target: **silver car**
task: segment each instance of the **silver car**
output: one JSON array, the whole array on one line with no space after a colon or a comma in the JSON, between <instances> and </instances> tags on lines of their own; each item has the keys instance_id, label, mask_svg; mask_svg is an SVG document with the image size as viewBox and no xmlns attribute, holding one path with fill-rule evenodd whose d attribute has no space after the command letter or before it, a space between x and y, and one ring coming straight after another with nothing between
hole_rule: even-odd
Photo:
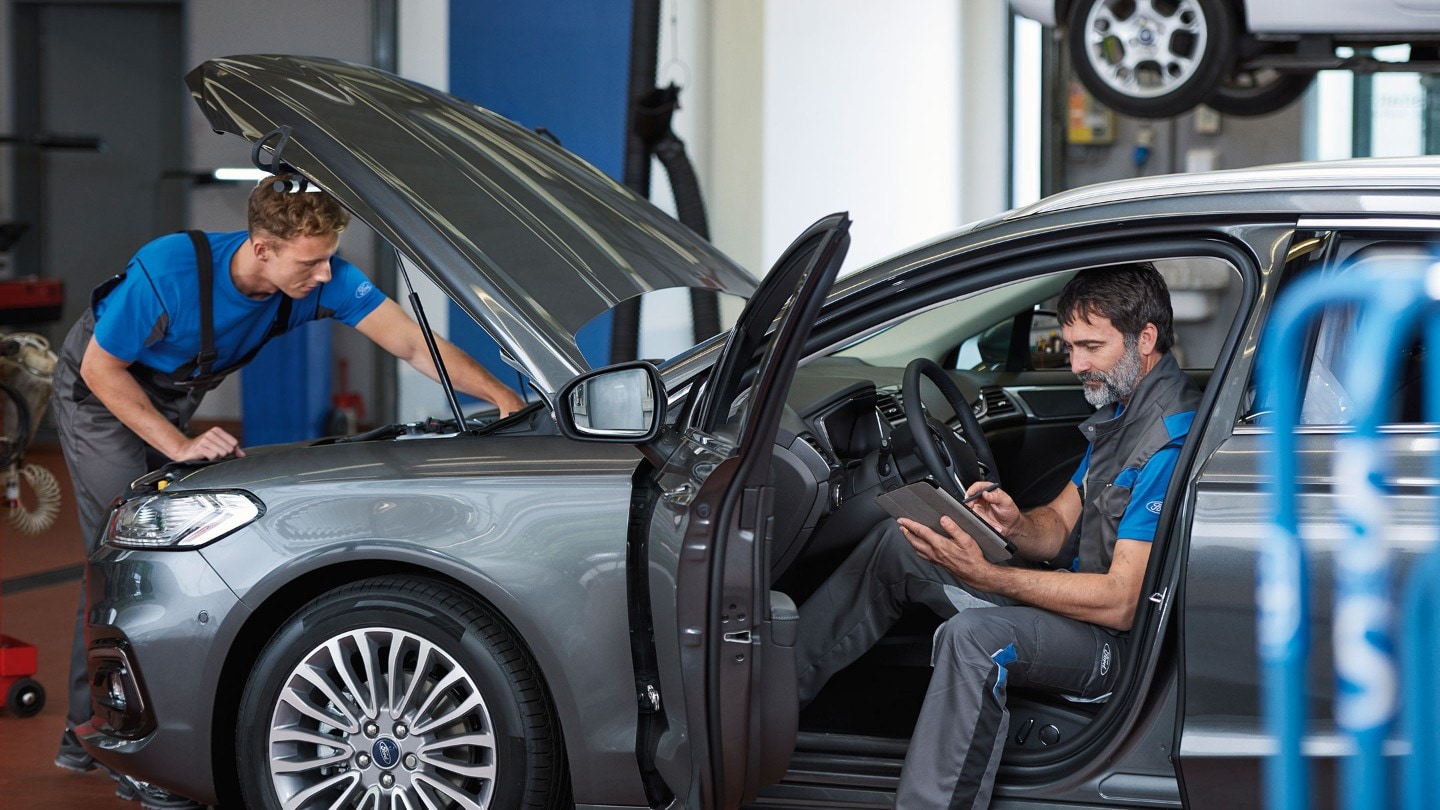
<instances>
[{"instance_id":1,"label":"silver car","mask_svg":"<svg viewBox=\"0 0 1440 810\"><path fill-rule=\"evenodd\" d=\"M934 617L920 609L799 711L792 642L805 597L884 514L876 494L924 478L952 488L981 476L997 477L1023 506L1044 503L1067 482L1086 445L1076 425L1091 413L1059 342L1052 301L1076 269L1115 262L1154 261L1173 289L1181 364L1206 390L1162 513L1125 670L1108 701L1091 703L1014 690L1011 732L995 792L995 807L1259 807L1262 759L1275 745L1261 725L1255 625L1256 549L1269 535L1265 411L1253 368L1263 325L1278 293L1295 278L1427 251L1440 231L1440 160L1314 164L1132 181L1077 190L957 231L837 279L848 239L845 214L825 216L799 237L759 285L709 244L554 144L475 106L368 67L296 57L248 56L206 61L187 80L213 128L257 143L257 162L294 166L391 243L404 267L428 275L494 336L544 401L501 421L481 424L461 413L303 444L252 449L246 457L207 465L173 465L138 481L115 510L87 577L93 719L77 731L97 760L140 779L205 802L254 808L887 807L925 689ZM667 361L588 370L574 334L621 300L678 285L749 298L733 329ZM1328 491L1331 453L1355 411L1333 374L1354 327L1350 312L1327 313L1307 344L1301 506L1318 568L1326 569L1340 519ZM1418 424L1416 391L1403 389L1386 440L1396 471L1397 555L1433 547L1420 490L1431 427ZM1307 750L1329 769L1338 750L1326 677L1306 687L1317 718ZM1315 672L1329 662L1325 580L1315 587ZM950 379L959 395L943 396L927 379Z\"/></svg>"}]
</instances>

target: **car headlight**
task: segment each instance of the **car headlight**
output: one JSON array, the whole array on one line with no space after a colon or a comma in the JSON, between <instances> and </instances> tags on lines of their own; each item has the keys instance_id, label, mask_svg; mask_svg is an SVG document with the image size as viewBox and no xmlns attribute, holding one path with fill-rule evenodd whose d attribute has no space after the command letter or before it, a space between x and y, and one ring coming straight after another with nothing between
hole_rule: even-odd
<instances>
[{"instance_id":1,"label":"car headlight","mask_svg":"<svg viewBox=\"0 0 1440 810\"><path fill-rule=\"evenodd\" d=\"M107 531L106 542L114 547L136 549L193 549L212 543L258 519L264 512L264 505L250 493L241 491L196 491L170 493L162 492L141 497L123 504L113 514Z\"/></svg>"}]
</instances>

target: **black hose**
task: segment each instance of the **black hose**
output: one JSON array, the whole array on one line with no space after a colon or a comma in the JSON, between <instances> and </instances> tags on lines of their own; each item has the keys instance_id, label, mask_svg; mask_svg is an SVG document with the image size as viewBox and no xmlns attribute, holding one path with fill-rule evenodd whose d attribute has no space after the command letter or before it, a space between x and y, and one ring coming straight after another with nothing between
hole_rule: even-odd
<instances>
[{"instance_id":1,"label":"black hose","mask_svg":"<svg viewBox=\"0 0 1440 810\"><path fill-rule=\"evenodd\" d=\"M27 401L19 391L7 384L0 383L0 388L14 404L16 410L17 432L15 437L4 436L0 446L0 467L7 467L19 462L29 441L31 429L31 413ZM1 415L4 408L0 408ZM0 423L2 429L4 423Z\"/></svg>"}]
</instances>

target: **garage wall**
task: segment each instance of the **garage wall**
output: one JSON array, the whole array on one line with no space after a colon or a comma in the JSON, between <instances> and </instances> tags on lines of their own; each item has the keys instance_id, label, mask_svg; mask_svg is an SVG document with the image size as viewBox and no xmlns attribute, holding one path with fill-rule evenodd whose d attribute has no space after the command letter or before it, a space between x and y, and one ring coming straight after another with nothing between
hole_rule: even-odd
<instances>
[{"instance_id":1,"label":"garage wall","mask_svg":"<svg viewBox=\"0 0 1440 810\"><path fill-rule=\"evenodd\" d=\"M1304 156L1305 104L1303 99L1273 114L1256 117L1220 116L1214 113L1188 114L1172 119L1148 122L1116 115L1115 143L1103 146L1069 146L1066 152L1065 187L1071 188L1102 181L1196 170L1240 168L1301 160ZM1136 162L1136 147L1147 136L1151 141L1148 159L1143 165Z\"/></svg>"},{"instance_id":2,"label":"garage wall","mask_svg":"<svg viewBox=\"0 0 1440 810\"><path fill-rule=\"evenodd\" d=\"M8 99L6 103L0 103L0 133L10 133L14 132L13 119L13 97L13 59L9 35L0 35L0 98ZM10 154L6 147L0 147L0 222L11 219L14 212ZM0 32L13 31L10 2L0 3ZM0 256L0 273L8 273L9 269Z\"/></svg>"},{"instance_id":3,"label":"garage wall","mask_svg":"<svg viewBox=\"0 0 1440 810\"><path fill-rule=\"evenodd\" d=\"M183 62L187 67L214 56L253 51L311 53L365 61L370 57L372 0L306 0L305 14L296 14L294 4L283 0L248 0L243 4L191 1L174 3L184 18ZM188 116L181 133L187 154L178 154L165 167L200 172L227 165L245 165L249 148L237 139L212 134L191 102L179 74L165 88L179 99ZM211 229L243 228L246 189L230 186L192 186L188 187L188 226ZM0 99L0 132L12 132L15 98L12 37L15 2L0 2ZM240 380L232 379L209 396L198 418L228 421L240 419ZM16 209L9 151L0 146L0 219L12 218ZM123 11L128 5L138 9L157 5L136 0L49 0L54 6L101 7ZM78 289L90 287L89 275L70 279L64 267L46 266L40 272L63 279ZM63 213L47 223L59 233L83 233L94 224L63 221ZM369 262L368 245L355 240L342 248L360 263ZM135 248L159 234L146 232L127 237ZM137 189L135 206L149 208L149 189ZM53 330L63 335L68 323L54 325ZM67 320L77 316L67 312Z\"/></svg>"},{"instance_id":4,"label":"garage wall","mask_svg":"<svg viewBox=\"0 0 1440 810\"><path fill-rule=\"evenodd\" d=\"M1003 0L916 0L902 4L877 4L863 0L747 0L743 2L679 3L679 17L702 16L707 31L673 51L694 79L679 117L695 116L708 132L691 140L711 211L713 240L747 267L763 272L806 225L835 210L848 210L854 222L848 271L935 234L1004 208L1007 130L1005 44L1009 11ZM662 66L672 54L662 38Z\"/></svg>"},{"instance_id":5,"label":"garage wall","mask_svg":"<svg viewBox=\"0 0 1440 810\"><path fill-rule=\"evenodd\" d=\"M345 326L318 322L291 333L267 346L250 365L207 396L196 417L226 422L244 418L247 445L311 437L327 411L334 358L346 357L351 387L366 392L373 390L371 344ZM194 1L185 4L189 67L214 57L245 53L288 53L325 56L365 63L372 60L372 0L307 0L304 15L295 14L294 4L285 0L248 0L244 4ZM249 184L195 186L190 196L190 226L208 230L233 230L245 227ZM214 134L195 105L187 100L189 115L190 165L198 173L224 166L249 167L251 145L241 138ZM365 270L373 267L373 242L366 229L355 228L342 236L340 254Z\"/></svg>"}]
</instances>

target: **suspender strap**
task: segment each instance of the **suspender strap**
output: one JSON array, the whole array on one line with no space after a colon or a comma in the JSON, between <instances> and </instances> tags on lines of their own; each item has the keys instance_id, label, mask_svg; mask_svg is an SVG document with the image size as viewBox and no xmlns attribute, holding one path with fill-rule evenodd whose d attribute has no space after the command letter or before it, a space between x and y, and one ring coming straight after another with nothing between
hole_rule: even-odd
<instances>
[{"instance_id":1,"label":"suspender strap","mask_svg":"<svg viewBox=\"0 0 1440 810\"><path fill-rule=\"evenodd\" d=\"M203 231L186 231L194 247L194 264L199 275L200 287L200 353L194 357L194 362L181 366L177 373L183 372L181 379L205 380L212 374L216 359L220 358L215 349L215 261L210 254L210 243ZM237 369L250 362L271 339L285 333L289 328L289 310L296 305L293 297L282 294L275 312L275 319L265 334L265 339L226 371Z\"/></svg>"},{"instance_id":2,"label":"suspender strap","mask_svg":"<svg viewBox=\"0 0 1440 810\"><path fill-rule=\"evenodd\" d=\"M204 233L198 230L188 230L187 234L191 240L196 254L199 292L201 338L200 351L195 361L196 367L195 375L202 378L209 377L217 357L214 345L213 300L213 279L214 271L212 255L208 240Z\"/></svg>"},{"instance_id":3,"label":"suspender strap","mask_svg":"<svg viewBox=\"0 0 1440 810\"><path fill-rule=\"evenodd\" d=\"M283 295L278 307L276 317L266 337L266 341L285 333L288 329L293 300L287 295ZM323 284L317 290L323 289Z\"/></svg>"}]
</instances>

